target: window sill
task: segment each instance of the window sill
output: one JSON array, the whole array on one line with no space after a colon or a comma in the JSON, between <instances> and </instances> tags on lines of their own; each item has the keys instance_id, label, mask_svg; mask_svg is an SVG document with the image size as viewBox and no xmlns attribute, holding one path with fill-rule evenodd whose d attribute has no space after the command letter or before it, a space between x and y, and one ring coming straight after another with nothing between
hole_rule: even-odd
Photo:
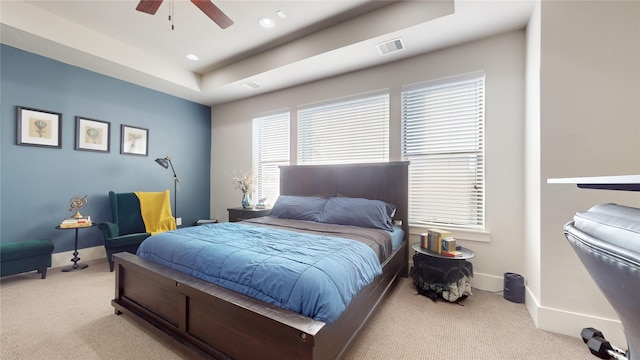
<instances>
[{"instance_id":1,"label":"window sill","mask_svg":"<svg viewBox=\"0 0 640 360\"><path fill-rule=\"evenodd\" d=\"M442 227L436 227L443 230L450 231L455 239L488 243L491 242L491 235L489 231L483 230L475 230L461 229ZM409 231L410 235L419 235L428 231L426 230L437 226L414 225L409 224Z\"/></svg>"}]
</instances>

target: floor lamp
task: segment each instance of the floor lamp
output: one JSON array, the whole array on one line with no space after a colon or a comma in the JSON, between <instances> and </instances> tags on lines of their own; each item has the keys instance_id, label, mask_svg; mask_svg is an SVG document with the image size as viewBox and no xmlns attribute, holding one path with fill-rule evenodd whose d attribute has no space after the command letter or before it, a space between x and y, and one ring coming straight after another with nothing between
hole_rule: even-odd
<instances>
[{"instance_id":1,"label":"floor lamp","mask_svg":"<svg viewBox=\"0 0 640 360\"><path fill-rule=\"evenodd\" d=\"M178 185L179 181L169 156L164 157L166 158L159 158L155 159L155 162L159 164L161 166L166 169L170 166L173 173L174 179L174 216L177 226L177 218L178 220L177 213L177 193Z\"/></svg>"}]
</instances>

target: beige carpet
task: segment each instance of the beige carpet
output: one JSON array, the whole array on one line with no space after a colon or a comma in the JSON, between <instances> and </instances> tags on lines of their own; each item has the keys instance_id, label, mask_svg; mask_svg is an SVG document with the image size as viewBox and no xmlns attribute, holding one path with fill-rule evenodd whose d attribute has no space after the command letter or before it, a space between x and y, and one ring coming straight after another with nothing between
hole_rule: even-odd
<instances>
[{"instance_id":1,"label":"beige carpet","mask_svg":"<svg viewBox=\"0 0 640 360\"><path fill-rule=\"evenodd\" d=\"M46 279L41 280L35 272L3 278L0 283L0 360L24 359L181 359L186 356L179 347L154 335L124 316L116 316L110 303L114 293L114 273L109 272L105 259L88 263L90 268L74 273L63 273L58 269L50 269ZM445 302L434 302L416 293L408 279L402 279L344 358L351 360L373 359L594 359L580 339L546 332L535 328L523 304L517 304L506 301L500 295L474 290L474 294L459 305Z\"/></svg>"}]
</instances>

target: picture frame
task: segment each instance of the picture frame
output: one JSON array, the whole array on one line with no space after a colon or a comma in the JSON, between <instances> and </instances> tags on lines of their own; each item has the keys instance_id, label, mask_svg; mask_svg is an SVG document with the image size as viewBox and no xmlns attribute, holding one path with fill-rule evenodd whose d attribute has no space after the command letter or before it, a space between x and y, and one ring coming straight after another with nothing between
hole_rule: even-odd
<instances>
[{"instance_id":1,"label":"picture frame","mask_svg":"<svg viewBox=\"0 0 640 360\"><path fill-rule=\"evenodd\" d=\"M121 154L148 156L148 129L121 124Z\"/></svg>"},{"instance_id":2,"label":"picture frame","mask_svg":"<svg viewBox=\"0 0 640 360\"><path fill-rule=\"evenodd\" d=\"M76 116L76 129L75 150L101 152L110 153L110 122Z\"/></svg>"},{"instance_id":3,"label":"picture frame","mask_svg":"<svg viewBox=\"0 0 640 360\"><path fill-rule=\"evenodd\" d=\"M17 114L16 119L16 144L26 146L35 146L55 148L62 148L62 135L61 131L62 125L62 114L57 112L42 110L21 106L17 106L16 109Z\"/></svg>"}]
</instances>

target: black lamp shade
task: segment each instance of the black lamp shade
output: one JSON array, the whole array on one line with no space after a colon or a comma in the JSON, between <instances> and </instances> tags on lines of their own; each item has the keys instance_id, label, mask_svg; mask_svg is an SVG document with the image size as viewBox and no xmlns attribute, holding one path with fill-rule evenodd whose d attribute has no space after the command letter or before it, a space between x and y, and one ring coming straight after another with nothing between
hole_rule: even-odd
<instances>
[{"instance_id":1,"label":"black lamp shade","mask_svg":"<svg viewBox=\"0 0 640 360\"><path fill-rule=\"evenodd\" d=\"M166 169L169 167L169 163L167 159L165 158L159 158L155 159L155 162Z\"/></svg>"}]
</instances>

